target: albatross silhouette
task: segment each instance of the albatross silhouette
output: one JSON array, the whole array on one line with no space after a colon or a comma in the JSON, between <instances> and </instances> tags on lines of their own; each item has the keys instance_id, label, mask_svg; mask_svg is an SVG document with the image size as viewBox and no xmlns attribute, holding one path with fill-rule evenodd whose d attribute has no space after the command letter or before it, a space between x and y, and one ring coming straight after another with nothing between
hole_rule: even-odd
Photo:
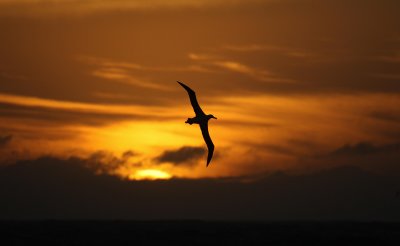
<instances>
[{"instance_id":1,"label":"albatross silhouette","mask_svg":"<svg viewBox=\"0 0 400 246\"><path fill-rule=\"evenodd\" d=\"M188 118L186 122L184 122L191 125L194 124L199 124L203 137L208 149L207 166L206 164L207 168L212 158L214 150L214 145L209 134L208 127L208 122L211 118L216 119L218 119L211 114L207 115L206 115L201 108L197 100L195 92L190 88L186 85L179 81L177 81L187 92L189 96L191 104L193 108L196 115L196 116L192 118Z\"/></svg>"}]
</instances>

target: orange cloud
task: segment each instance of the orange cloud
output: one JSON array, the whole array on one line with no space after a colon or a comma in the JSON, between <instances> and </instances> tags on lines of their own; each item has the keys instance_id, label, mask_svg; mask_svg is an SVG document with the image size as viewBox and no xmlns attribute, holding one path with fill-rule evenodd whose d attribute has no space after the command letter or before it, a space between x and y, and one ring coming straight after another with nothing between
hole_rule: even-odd
<instances>
[{"instance_id":1,"label":"orange cloud","mask_svg":"<svg viewBox=\"0 0 400 246\"><path fill-rule=\"evenodd\" d=\"M122 111L126 114L139 115L148 115L153 113L159 115L164 115L165 113L162 108L158 107L152 107L150 106L146 107L142 106L126 105L108 105L87 103L79 102L63 101L59 100L47 99L36 97L23 96L8 94L0 93L0 103L10 104L15 105L27 107L34 107L54 109L65 110L69 111L92 112L106 114L121 114Z\"/></svg>"},{"instance_id":2,"label":"orange cloud","mask_svg":"<svg viewBox=\"0 0 400 246\"><path fill-rule=\"evenodd\" d=\"M316 54L309 51L292 48L282 46L274 45L248 44L250 45L226 45L222 48L230 51L243 52L256 52L267 51L278 52L288 56L303 58L312 58L317 56Z\"/></svg>"},{"instance_id":3,"label":"orange cloud","mask_svg":"<svg viewBox=\"0 0 400 246\"><path fill-rule=\"evenodd\" d=\"M126 84L138 87L153 89L160 90L170 90L170 87L165 86L152 82L138 78L137 78L128 72L127 70L119 68L115 68L105 67L106 68L101 68L93 71L92 74L93 76L111 81L117 82L119 83Z\"/></svg>"},{"instance_id":4,"label":"orange cloud","mask_svg":"<svg viewBox=\"0 0 400 246\"><path fill-rule=\"evenodd\" d=\"M253 3L273 2L277 0L192 0L172 0L168 1L158 0L150 0L146 1L136 0L88 0L84 1L74 0L0 0L0 14L7 15L23 15L38 16L67 15L86 14L96 12L101 12L125 9L126 10L142 10L165 9L190 8L218 7L219 6L233 5Z\"/></svg>"},{"instance_id":5,"label":"orange cloud","mask_svg":"<svg viewBox=\"0 0 400 246\"><path fill-rule=\"evenodd\" d=\"M278 83L291 83L295 80L285 78L281 78L278 76L264 69L254 68L236 61L225 59L221 57L216 56L212 55L204 54L189 53L188 57L192 60L196 61L201 62L210 66L226 69L225 70L232 72L240 73L251 77L257 80L265 82Z\"/></svg>"}]
</instances>

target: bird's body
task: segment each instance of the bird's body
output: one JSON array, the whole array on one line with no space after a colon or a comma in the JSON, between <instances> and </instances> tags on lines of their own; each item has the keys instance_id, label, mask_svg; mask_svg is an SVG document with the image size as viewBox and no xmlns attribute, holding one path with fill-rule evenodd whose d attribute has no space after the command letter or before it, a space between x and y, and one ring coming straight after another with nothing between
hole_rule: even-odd
<instances>
[{"instance_id":1,"label":"bird's body","mask_svg":"<svg viewBox=\"0 0 400 246\"><path fill-rule=\"evenodd\" d=\"M191 103L192 106L196 115L196 116L192 118L188 118L186 122L184 122L191 125L194 124L199 124L203 137L207 145L208 150L207 165L208 166L212 158L214 149L214 145L209 134L208 127L208 122L211 118L218 119L211 114L207 115L206 115L201 108L198 103L195 92L187 86L181 82L177 81L187 92L189 96Z\"/></svg>"},{"instance_id":2,"label":"bird's body","mask_svg":"<svg viewBox=\"0 0 400 246\"><path fill-rule=\"evenodd\" d=\"M192 118L188 118L186 122L184 123L187 123L191 125L194 124L199 124L199 125L203 124L207 124L208 122L212 117L208 115L204 115L206 114L202 115L199 115Z\"/></svg>"}]
</instances>

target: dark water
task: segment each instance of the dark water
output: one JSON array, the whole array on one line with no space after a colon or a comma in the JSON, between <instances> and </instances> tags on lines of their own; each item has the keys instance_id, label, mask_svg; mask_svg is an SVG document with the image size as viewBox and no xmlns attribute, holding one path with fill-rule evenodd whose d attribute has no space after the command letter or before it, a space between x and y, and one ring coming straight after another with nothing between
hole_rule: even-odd
<instances>
[{"instance_id":1,"label":"dark water","mask_svg":"<svg viewBox=\"0 0 400 246\"><path fill-rule=\"evenodd\" d=\"M356 222L224 222L189 221L153 221L149 222L127 221L34 221L27 222L14 221L1 221L0 225L1 245L31 245L35 244L44 245L400 245L400 223Z\"/></svg>"}]
</instances>

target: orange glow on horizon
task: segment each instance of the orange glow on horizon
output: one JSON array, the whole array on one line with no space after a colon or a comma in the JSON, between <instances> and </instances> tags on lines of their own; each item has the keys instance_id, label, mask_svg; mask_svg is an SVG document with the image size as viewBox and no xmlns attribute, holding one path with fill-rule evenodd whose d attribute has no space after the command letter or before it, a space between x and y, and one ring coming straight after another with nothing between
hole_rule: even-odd
<instances>
[{"instance_id":1,"label":"orange glow on horizon","mask_svg":"<svg viewBox=\"0 0 400 246\"><path fill-rule=\"evenodd\" d=\"M129 179L132 180L164 180L169 179L173 176L172 175L164 171L159 170L155 169L142 169L144 170L139 170L129 176Z\"/></svg>"}]
</instances>

